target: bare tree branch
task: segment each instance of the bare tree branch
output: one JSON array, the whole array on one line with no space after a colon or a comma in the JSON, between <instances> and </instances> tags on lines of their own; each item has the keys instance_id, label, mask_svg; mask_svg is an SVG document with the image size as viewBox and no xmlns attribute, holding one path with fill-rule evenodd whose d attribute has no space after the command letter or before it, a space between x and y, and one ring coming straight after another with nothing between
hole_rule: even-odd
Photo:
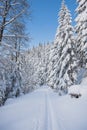
<instances>
[{"instance_id":1,"label":"bare tree branch","mask_svg":"<svg viewBox=\"0 0 87 130\"><path fill-rule=\"evenodd\" d=\"M6 26L11 23L21 15L26 11L24 10L22 10L19 14L14 17L4 24L3 26Z\"/></svg>"}]
</instances>

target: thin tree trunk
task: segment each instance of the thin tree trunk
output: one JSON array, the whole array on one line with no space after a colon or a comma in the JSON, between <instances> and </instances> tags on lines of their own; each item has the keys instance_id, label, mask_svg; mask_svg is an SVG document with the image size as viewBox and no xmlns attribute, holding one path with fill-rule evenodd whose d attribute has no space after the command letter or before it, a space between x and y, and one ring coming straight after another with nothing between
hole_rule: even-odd
<instances>
[{"instance_id":1,"label":"thin tree trunk","mask_svg":"<svg viewBox=\"0 0 87 130\"><path fill-rule=\"evenodd\" d=\"M6 22L6 17L8 13L8 11L10 7L8 4L8 1L5 2L5 7L3 17L2 24L0 30L0 46L2 41L4 30L5 26L4 26Z\"/></svg>"}]
</instances>

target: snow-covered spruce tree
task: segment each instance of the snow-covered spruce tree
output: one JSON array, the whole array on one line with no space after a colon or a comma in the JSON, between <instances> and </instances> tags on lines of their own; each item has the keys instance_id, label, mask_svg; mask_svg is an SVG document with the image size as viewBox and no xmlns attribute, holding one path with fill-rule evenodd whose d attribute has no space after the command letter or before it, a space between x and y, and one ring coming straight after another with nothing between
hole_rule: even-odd
<instances>
[{"instance_id":1,"label":"snow-covered spruce tree","mask_svg":"<svg viewBox=\"0 0 87 130\"><path fill-rule=\"evenodd\" d=\"M76 79L76 74L77 76L76 70L77 66L77 62L75 48L76 50L75 45L74 34L74 30L71 24L72 22L72 20L70 12L65 4L65 2L63 1L61 10L59 14L59 25L60 23L59 30L59 38L60 36L59 45L60 43L59 48L60 48L59 53L59 70L60 70L59 74L59 78L57 82L57 85L59 82L59 86L62 91L62 88L65 92L68 85L69 86L75 83Z\"/></svg>"},{"instance_id":2,"label":"snow-covered spruce tree","mask_svg":"<svg viewBox=\"0 0 87 130\"><path fill-rule=\"evenodd\" d=\"M36 66L36 70L38 71L36 71L38 79L38 85L42 85L45 84L46 79L45 74L45 45L39 44L38 48L37 49L37 54L38 66Z\"/></svg>"},{"instance_id":3,"label":"snow-covered spruce tree","mask_svg":"<svg viewBox=\"0 0 87 130\"><path fill-rule=\"evenodd\" d=\"M48 69L47 82L48 85L52 87L50 88L54 88L54 85L56 81L57 77L58 61L59 59L58 47L58 43L53 43L52 45L51 43L49 54L49 58Z\"/></svg>"},{"instance_id":4,"label":"snow-covered spruce tree","mask_svg":"<svg viewBox=\"0 0 87 130\"><path fill-rule=\"evenodd\" d=\"M87 0L77 0L78 4L78 6L76 10L77 14L77 18L75 20L77 23L76 27L77 39L76 43L77 43L78 54L80 61L79 59L80 63L79 61L80 68L81 67L87 68Z\"/></svg>"},{"instance_id":5,"label":"snow-covered spruce tree","mask_svg":"<svg viewBox=\"0 0 87 130\"><path fill-rule=\"evenodd\" d=\"M52 45L53 44L48 42L45 46L45 72L46 80L45 84L48 84L49 76L49 65L50 59L49 61L50 55L50 50Z\"/></svg>"},{"instance_id":6,"label":"snow-covered spruce tree","mask_svg":"<svg viewBox=\"0 0 87 130\"><path fill-rule=\"evenodd\" d=\"M73 32L74 31L72 25L71 26L72 19L71 21L71 16L70 12L65 4L64 0L63 0L61 9L59 13L59 27L58 27L55 40L54 45L56 45L56 52L54 48L55 55L53 59L56 59L52 62L55 62L53 69L53 72L50 73L54 73L54 77L53 75L54 81L54 88L56 88L58 90L64 90L62 91L67 92L67 87L70 86L70 85L75 83L76 77L76 68L77 66L75 54L75 46Z\"/></svg>"},{"instance_id":7,"label":"snow-covered spruce tree","mask_svg":"<svg viewBox=\"0 0 87 130\"><path fill-rule=\"evenodd\" d=\"M35 69L36 67L35 74L36 72L38 82L37 83L38 85L42 85L46 84L47 76L47 71L48 57L48 51L47 53L48 47L50 45L47 45L43 44L45 45L39 44L39 46L35 49L37 49L34 59L35 57L36 62L35 63Z\"/></svg>"},{"instance_id":8,"label":"snow-covered spruce tree","mask_svg":"<svg viewBox=\"0 0 87 130\"><path fill-rule=\"evenodd\" d=\"M62 29L63 25L63 22L62 21L64 20L64 16L65 14L63 10L64 2L63 0L62 4L61 13L60 11L61 15L60 19L62 20L59 20L59 24L61 25L57 28L57 30L54 43L51 47L50 50L49 62L48 73L48 85L52 87L53 88L57 88L57 86L59 83L60 82L57 83L57 81L59 76L60 66L59 68L60 63L59 65L59 60L61 55L61 51L62 47L61 49L62 45L61 46L62 43L61 38L60 34L61 36L61 30L64 30ZM61 42L60 44L58 43Z\"/></svg>"}]
</instances>

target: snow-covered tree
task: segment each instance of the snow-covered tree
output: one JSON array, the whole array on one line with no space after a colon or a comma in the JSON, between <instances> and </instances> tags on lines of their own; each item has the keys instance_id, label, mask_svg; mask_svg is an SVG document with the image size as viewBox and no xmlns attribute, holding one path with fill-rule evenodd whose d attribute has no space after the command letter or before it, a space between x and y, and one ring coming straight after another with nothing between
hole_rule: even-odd
<instances>
[{"instance_id":1,"label":"snow-covered tree","mask_svg":"<svg viewBox=\"0 0 87 130\"><path fill-rule=\"evenodd\" d=\"M78 55L80 60L78 61L80 61L79 64L81 67L86 67L87 69L87 0L77 0L78 4L78 6L76 10L77 14L76 23L77 21L76 29L77 37L76 40L77 38L76 44L77 42Z\"/></svg>"},{"instance_id":2,"label":"snow-covered tree","mask_svg":"<svg viewBox=\"0 0 87 130\"><path fill-rule=\"evenodd\" d=\"M19 96L22 91L21 92L22 80L22 76L21 74L20 65L19 65L21 61L19 60L21 60L20 55L21 57L21 44L23 45L25 42L25 38L27 41L27 37L25 35L25 25L24 21L25 21L27 17L26 16L29 12L29 3L27 0L23 1L25 0L0 0L0 46L1 44L0 49L0 105L4 103L5 102L7 98L17 96L15 97Z\"/></svg>"},{"instance_id":3,"label":"snow-covered tree","mask_svg":"<svg viewBox=\"0 0 87 130\"><path fill-rule=\"evenodd\" d=\"M64 0L63 0L60 12L59 13L59 27L58 27L54 43L53 52L51 53L53 53L51 58L52 60L51 59L52 66L52 70L50 74L50 76L51 74L50 79L51 77L50 82L52 81L54 86L53 87L58 89L59 90L64 90L64 92L67 92L67 87L70 85L75 83L76 78L76 74L75 70L77 65L76 61L75 52L75 45L73 28L71 24L72 21L70 12L65 4Z\"/></svg>"},{"instance_id":4,"label":"snow-covered tree","mask_svg":"<svg viewBox=\"0 0 87 130\"><path fill-rule=\"evenodd\" d=\"M46 65L45 54L45 50L46 46L41 44L38 45L40 46L34 47L30 50L29 49L27 53L26 51L23 55L21 61L22 61L21 65L22 63L21 71L23 76L22 77L22 82L23 86L22 84L22 89L24 93L27 93L36 87L42 85L46 83Z\"/></svg>"},{"instance_id":5,"label":"snow-covered tree","mask_svg":"<svg viewBox=\"0 0 87 130\"><path fill-rule=\"evenodd\" d=\"M14 51L14 49L12 49L12 47L6 44L3 44L0 48L0 99L2 99L2 103L1 101L0 105L4 104L4 103L7 99L8 98L13 97L17 96L16 97L20 95L21 89L21 75L19 70L18 72L18 69L17 64L13 61L12 60L10 56L12 51Z\"/></svg>"},{"instance_id":6,"label":"snow-covered tree","mask_svg":"<svg viewBox=\"0 0 87 130\"><path fill-rule=\"evenodd\" d=\"M26 14L25 16L26 13L29 14L27 13L29 8L29 4L27 3L30 3L26 0L25 1L23 0L0 0L0 45L1 43L5 29L7 30L7 26L8 28L11 24L12 23L18 18L22 16L23 18L23 15L25 19L26 17L25 18ZM22 18L21 20L23 21Z\"/></svg>"},{"instance_id":7,"label":"snow-covered tree","mask_svg":"<svg viewBox=\"0 0 87 130\"><path fill-rule=\"evenodd\" d=\"M52 44L51 44L49 53L49 57L48 70L47 69L48 73L47 80L47 84L53 88L54 88L54 85L57 78L56 73L57 73L58 65L59 55L58 50L57 46L58 48L58 43L54 43Z\"/></svg>"},{"instance_id":8,"label":"snow-covered tree","mask_svg":"<svg viewBox=\"0 0 87 130\"><path fill-rule=\"evenodd\" d=\"M34 71L35 71L34 68L33 60L32 59L31 54L28 54L28 52L25 52L21 57L21 70L22 84L21 89L23 94L24 93L25 94L33 90L33 89L36 84L36 79Z\"/></svg>"},{"instance_id":9,"label":"snow-covered tree","mask_svg":"<svg viewBox=\"0 0 87 130\"><path fill-rule=\"evenodd\" d=\"M38 80L38 85L41 85L46 84L47 76L47 71L48 57L49 56L48 52L48 48L49 44L48 45L42 44L44 45L40 44L39 45L36 50L36 54L35 55L37 56L34 57L36 61L35 64L36 71L35 72L37 76Z\"/></svg>"},{"instance_id":10,"label":"snow-covered tree","mask_svg":"<svg viewBox=\"0 0 87 130\"><path fill-rule=\"evenodd\" d=\"M60 51L59 49L59 68L60 72L59 73L59 78L57 82L57 84L59 83L60 88L63 89L70 85L75 83L76 79L76 69L77 65L75 47L74 32L72 25L71 26L72 20L70 12L64 2L65 1L63 1L61 10L59 14L59 38L60 36L59 42L60 46L59 44Z\"/></svg>"}]
</instances>

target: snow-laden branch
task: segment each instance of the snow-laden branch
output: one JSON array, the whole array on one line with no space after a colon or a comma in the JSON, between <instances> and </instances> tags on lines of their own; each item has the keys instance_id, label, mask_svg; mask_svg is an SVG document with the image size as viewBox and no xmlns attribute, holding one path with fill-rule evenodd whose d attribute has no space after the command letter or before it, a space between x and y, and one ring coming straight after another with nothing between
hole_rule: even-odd
<instances>
[{"instance_id":1,"label":"snow-laden branch","mask_svg":"<svg viewBox=\"0 0 87 130\"><path fill-rule=\"evenodd\" d=\"M5 8L3 7L5 6L0 6L1 9Z\"/></svg>"},{"instance_id":2,"label":"snow-laden branch","mask_svg":"<svg viewBox=\"0 0 87 130\"><path fill-rule=\"evenodd\" d=\"M24 10L22 10L19 14L12 18L7 22L3 25L4 27L11 23L16 19L22 14L26 11Z\"/></svg>"},{"instance_id":3,"label":"snow-laden branch","mask_svg":"<svg viewBox=\"0 0 87 130\"><path fill-rule=\"evenodd\" d=\"M29 38L27 36L21 35L3 35L3 37L12 37L23 38Z\"/></svg>"},{"instance_id":4,"label":"snow-laden branch","mask_svg":"<svg viewBox=\"0 0 87 130\"><path fill-rule=\"evenodd\" d=\"M20 5L20 3L12 3L11 6Z\"/></svg>"}]
</instances>

